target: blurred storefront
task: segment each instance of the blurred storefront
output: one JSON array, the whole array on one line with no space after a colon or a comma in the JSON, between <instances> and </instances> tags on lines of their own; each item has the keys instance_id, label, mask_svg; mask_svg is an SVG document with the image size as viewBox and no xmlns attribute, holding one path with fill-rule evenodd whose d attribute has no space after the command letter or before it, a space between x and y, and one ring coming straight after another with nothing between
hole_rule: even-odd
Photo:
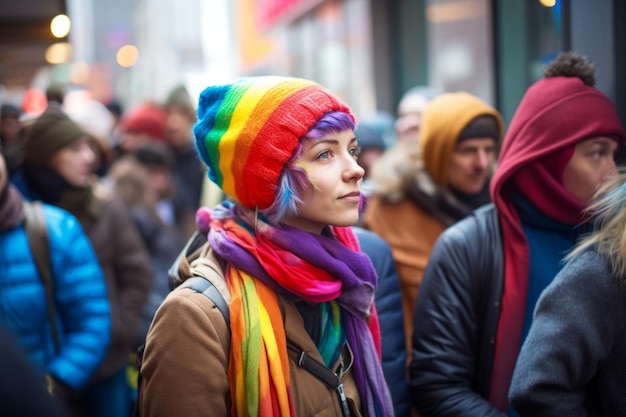
<instances>
[{"instance_id":1,"label":"blurred storefront","mask_svg":"<svg viewBox=\"0 0 626 417\"><path fill-rule=\"evenodd\" d=\"M362 119L378 111L395 114L397 102L404 91L416 85L430 85L444 91L466 90L500 109L508 122L527 87L541 76L542 66L563 50L573 50L587 55L597 64L597 87L614 100L625 124L626 117L626 59L622 46L626 43L626 2L622 0L212 0L182 0L175 2L160 0L65 0L72 23L69 39L73 50L73 56L62 63L50 63L27 87L43 88L51 82L89 89L93 98L106 103L114 98L128 105L139 100L160 100L177 84L185 84L195 98L209 84L228 82L241 75L282 74L314 79L340 94Z\"/></svg>"},{"instance_id":2,"label":"blurred storefront","mask_svg":"<svg viewBox=\"0 0 626 417\"><path fill-rule=\"evenodd\" d=\"M372 34L370 21L369 0L342 0L330 1L308 0L236 0L235 16L240 57L240 70L242 74L279 74L303 77L316 80L343 97L358 114L373 112L376 108L371 51L372 47Z\"/></svg>"},{"instance_id":3,"label":"blurred storefront","mask_svg":"<svg viewBox=\"0 0 626 417\"><path fill-rule=\"evenodd\" d=\"M326 85L343 96L359 115L366 116L380 110L394 114L398 99L404 91L415 85L431 85L443 91L467 91L498 107L509 121L526 88L541 76L542 67L562 50L574 50L588 55L598 66L598 88L611 96L624 113L624 88L619 88L623 82L617 74L626 70L624 59L618 48L626 39L618 19L626 17L626 6L618 0L457 0L236 0L233 9L237 29L240 74L280 73L311 78Z\"/></svg>"}]
</instances>

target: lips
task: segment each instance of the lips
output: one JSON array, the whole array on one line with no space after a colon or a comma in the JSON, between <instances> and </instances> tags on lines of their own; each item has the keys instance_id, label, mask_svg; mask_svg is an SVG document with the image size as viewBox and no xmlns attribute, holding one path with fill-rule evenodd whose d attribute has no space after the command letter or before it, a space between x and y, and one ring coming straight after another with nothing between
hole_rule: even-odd
<instances>
[{"instance_id":1,"label":"lips","mask_svg":"<svg viewBox=\"0 0 626 417\"><path fill-rule=\"evenodd\" d=\"M346 202L353 203L360 203L361 199L361 193L359 192L353 192L344 195L339 198L339 200Z\"/></svg>"}]
</instances>

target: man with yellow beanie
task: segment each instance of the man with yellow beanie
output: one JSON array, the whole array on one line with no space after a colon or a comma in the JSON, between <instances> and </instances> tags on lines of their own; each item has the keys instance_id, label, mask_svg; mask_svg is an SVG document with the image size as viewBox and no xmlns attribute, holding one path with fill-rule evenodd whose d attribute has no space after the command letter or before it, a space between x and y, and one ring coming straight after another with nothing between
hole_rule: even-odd
<instances>
[{"instance_id":1,"label":"man with yellow beanie","mask_svg":"<svg viewBox=\"0 0 626 417\"><path fill-rule=\"evenodd\" d=\"M441 94L430 101L424 113L419 140L415 143L393 148L380 158L372 169L371 183L372 192L368 200L363 219L365 227L375 232L390 244L399 274L403 303L407 356L410 356L413 311L423 273L436 240L446 227L469 214L475 208L489 202L489 180L493 172L495 157L503 135L504 123L498 111L471 94L463 92Z\"/></svg>"}]
</instances>

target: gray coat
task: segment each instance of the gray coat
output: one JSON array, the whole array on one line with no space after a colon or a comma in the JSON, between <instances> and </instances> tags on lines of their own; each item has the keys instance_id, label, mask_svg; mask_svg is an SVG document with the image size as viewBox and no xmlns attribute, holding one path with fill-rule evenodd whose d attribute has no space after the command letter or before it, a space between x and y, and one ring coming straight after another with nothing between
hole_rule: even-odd
<instances>
[{"instance_id":1,"label":"gray coat","mask_svg":"<svg viewBox=\"0 0 626 417\"><path fill-rule=\"evenodd\" d=\"M626 416L626 286L623 279L612 276L605 262L597 252L589 250L571 260L543 293L538 302L530 332L519 355L509 394L512 404L521 416L539 417Z\"/></svg>"}]
</instances>

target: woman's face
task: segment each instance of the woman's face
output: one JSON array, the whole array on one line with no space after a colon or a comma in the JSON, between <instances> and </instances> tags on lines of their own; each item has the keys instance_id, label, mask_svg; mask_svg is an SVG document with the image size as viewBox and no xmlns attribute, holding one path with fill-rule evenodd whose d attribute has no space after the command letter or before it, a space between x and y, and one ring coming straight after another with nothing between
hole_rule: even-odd
<instances>
[{"instance_id":1,"label":"woman's face","mask_svg":"<svg viewBox=\"0 0 626 417\"><path fill-rule=\"evenodd\" d=\"M52 154L51 159L51 167L71 185L77 187L83 187L87 185L91 174L94 161L96 156L86 137L75 141Z\"/></svg>"},{"instance_id":2,"label":"woman's face","mask_svg":"<svg viewBox=\"0 0 626 417\"><path fill-rule=\"evenodd\" d=\"M325 226L332 225L345 227L354 225L358 220L361 197L360 188L364 170L357 164L358 146L354 132L350 130L328 134L319 139L305 141L303 151L298 162L307 174L310 184L301 197L303 203L298 206L299 215L294 218L286 219L282 222L319 235Z\"/></svg>"},{"instance_id":3,"label":"woman's face","mask_svg":"<svg viewBox=\"0 0 626 417\"><path fill-rule=\"evenodd\" d=\"M614 169L615 167L614 155L618 146L617 142L608 137L594 137L578 143L575 148L572 158L568 161L563 174L563 183L565 188L578 199L583 202L588 202L591 198L597 189L610 175L615 173Z\"/></svg>"}]
</instances>

